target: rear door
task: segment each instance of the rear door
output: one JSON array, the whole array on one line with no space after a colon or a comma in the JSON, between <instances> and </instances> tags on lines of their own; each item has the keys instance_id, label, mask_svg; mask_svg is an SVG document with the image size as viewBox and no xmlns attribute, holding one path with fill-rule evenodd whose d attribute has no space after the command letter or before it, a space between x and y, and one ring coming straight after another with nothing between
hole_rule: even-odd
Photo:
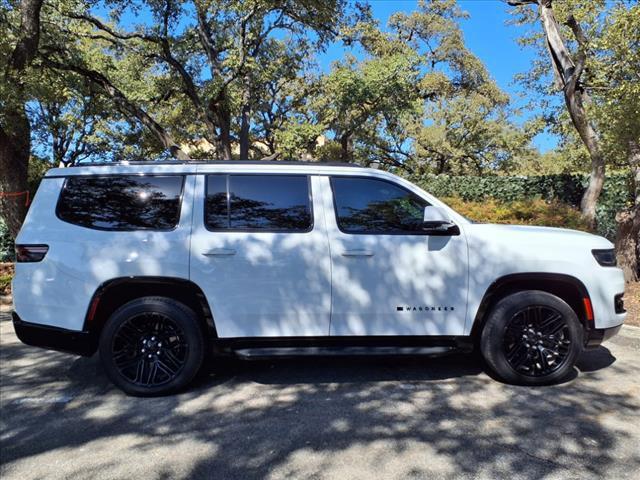
<instances>
[{"instance_id":1,"label":"rear door","mask_svg":"<svg viewBox=\"0 0 640 480\"><path fill-rule=\"evenodd\" d=\"M267 174L211 174L197 176L196 189L204 199L199 196L194 205L191 250L190 278L206 293L213 315L219 337L328 336L331 295L329 248L324 219L322 203L316 194L318 178L305 175Z\"/></svg>"},{"instance_id":2,"label":"rear door","mask_svg":"<svg viewBox=\"0 0 640 480\"><path fill-rule=\"evenodd\" d=\"M370 335L374 336L399 335L463 335L467 300L468 253L464 233L452 236L429 236L422 231L424 210L429 201L399 184L383 178L369 177L335 176L323 178L325 190L325 208L330 239L333 277L332 296L331 335Z\"/></svg>"}]
</instances>

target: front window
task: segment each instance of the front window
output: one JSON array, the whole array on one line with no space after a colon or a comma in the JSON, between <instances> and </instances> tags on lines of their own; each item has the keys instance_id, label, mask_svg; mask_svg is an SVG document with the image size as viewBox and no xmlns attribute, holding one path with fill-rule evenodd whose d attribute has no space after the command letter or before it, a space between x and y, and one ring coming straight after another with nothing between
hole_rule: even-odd
<instances>
[{"instance_id":1,"label":"front window","mask_svg":"<svg viewBox=\"0 0 640 480\"><path fill-rule=\"evenodd\" d=\"M350 177L332 177L331 181L338 224L340 230L346 233L361 234L413 234L422 233L424 209L429 203L412 192L388 181L370 178Z\"/></svg>"}]
</instances>

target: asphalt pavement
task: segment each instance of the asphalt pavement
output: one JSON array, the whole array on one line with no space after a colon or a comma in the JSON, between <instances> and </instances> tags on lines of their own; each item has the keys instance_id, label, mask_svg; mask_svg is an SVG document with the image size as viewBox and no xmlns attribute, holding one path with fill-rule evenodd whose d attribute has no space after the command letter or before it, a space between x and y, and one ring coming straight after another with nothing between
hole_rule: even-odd
<instances>
[{"instance_id":1,"label":"asphalt pavement","mask_svg":"<svg viewBox=\"0 0 640 480\"><path fill-rule=\"evenodd\" d=\"M532 388L500 384L482 372L481 362L473 355L454 355L438 358L362 358L232 361L205 370L191 389L176 396L146 399L128 397L110 385L96 358L86 359L24 346L16 338L7 314L0 316L0 479L206 478L211 479L351 479L468 478L505 479L536 478L561 479L640 478L640 328L626 327L609 343L583 355L572 378L559 386Z\"/></svg>"}]
</instances>

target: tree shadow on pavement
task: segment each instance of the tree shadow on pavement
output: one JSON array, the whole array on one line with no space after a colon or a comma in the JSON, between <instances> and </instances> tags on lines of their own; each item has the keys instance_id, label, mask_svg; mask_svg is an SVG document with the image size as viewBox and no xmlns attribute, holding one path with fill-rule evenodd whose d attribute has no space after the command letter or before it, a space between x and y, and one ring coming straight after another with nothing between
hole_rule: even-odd
<instances>
[{"instance_id":1,"label":"tree shadow on pavement","mask_svg":"<svg viewBox=\"0 0 640 480\"><path fill-rule=\"evenodd\" d=\"M2 415L0 445L3 478L66 478L151 476L161 478L385 478L448 477L537 478L548 475L593 478L605 475L631 476L640 469L640 461L633 436L640 406L634 385L603 388L605 375L628 380L637 377L632 365L618 363L605 347L585 354L578 365L581 373L576 380L552 387L531 388L503 385L485 375L476 356L459 354L436 358L334 358L267 361L226 361L223 369L207 370L190 391L169 397L145 399L128 397L111 387L96 359L79 359L27 347L10 338L3 324L0 383ZM47 465L57 465L56 470L39 471Z\"/></svg>"}]
</instances>

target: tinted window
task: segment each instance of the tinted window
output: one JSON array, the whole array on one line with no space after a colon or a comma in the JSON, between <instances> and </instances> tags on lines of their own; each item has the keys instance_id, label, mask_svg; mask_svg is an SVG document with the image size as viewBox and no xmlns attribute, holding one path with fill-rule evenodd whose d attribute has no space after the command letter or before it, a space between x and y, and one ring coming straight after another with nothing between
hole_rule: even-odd
<instances>
[{"instance_id":1,"label":"tinted window","mask_svg":"<svg viewBox=\"0 0 640 480\"><path fill-rule=\"evenodd\" d=\"M308 231L312 225L312 214L310 201L308 176L262 175L210 175L207 179L207 197L205 207L205 220L208 228L215 229L278 231Z\"/></svg>"},{"instance_id":2,"label":"tinted window","mask_svg":"<svg viewBox=\"0 0 640 480\"><path fill-rule=\"evenodd\" d=\"M219 229L228 228L229 221L227 195L227 175L211 175L207 177L207 190L205 210L206 224L210 229Z\"/></svg>"},{"instance_id":3,"label":"tinted window","mask_svg":"<svg viewBox=\"0 0 640 480\"><path fill-rule=\"evenodd\" d=\"M387 181L373 179L342 177L333 177L331 180L339 228L344 232L351 233L380 233L384 234L411 233L421 232L424 216L424 207L428 205L426 201L411 192L393 184Z\"/></svg>"},{"instance_id":4,"label":"tinted window","mask_svg":"<svg viewBox=\"0 0 640 480\"><path fill-rule=\"evenodd\" d=\"M57 213L60 219L75 224L91 228L110 230L132 230L141 229L168 230L173 228L178 224L180 209L180 200L184 178L180 176L109 176L107 177L69 177L66 181L57 206Z\"/></svg>"}]
</instances>

